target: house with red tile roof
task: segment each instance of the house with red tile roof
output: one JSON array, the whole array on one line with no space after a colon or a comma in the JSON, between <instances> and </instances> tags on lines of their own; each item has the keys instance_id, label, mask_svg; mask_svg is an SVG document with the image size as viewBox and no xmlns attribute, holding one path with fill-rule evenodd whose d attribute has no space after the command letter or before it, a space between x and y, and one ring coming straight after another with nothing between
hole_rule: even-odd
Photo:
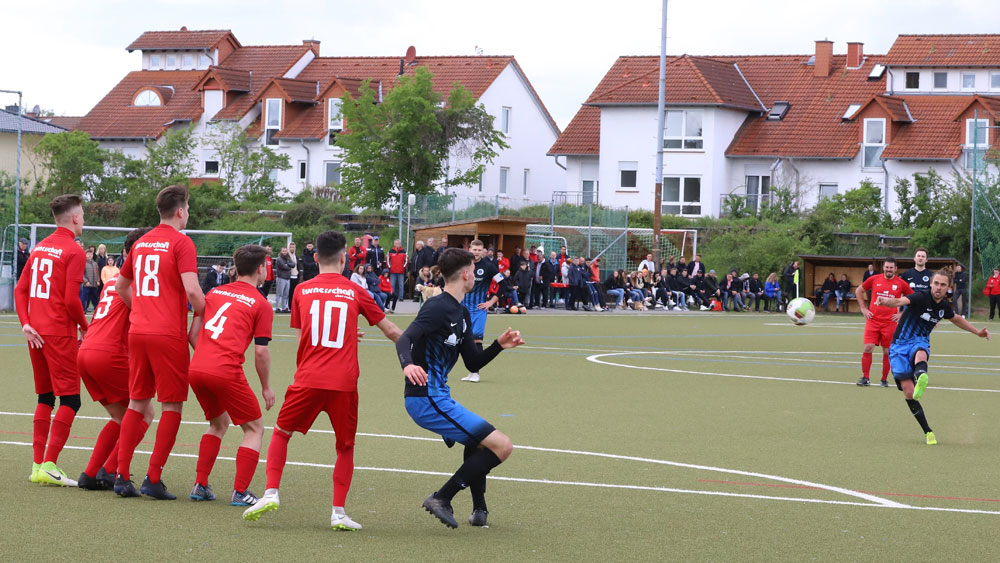
<instances>
[{"instance_id":1,"label":"house with red tile roof","mask_svg":"<svg viewBox=\"0 0 1000 563\"><path fill-rule=\"evenodd\" d=\"M510 145L485 172L479 184L456 188L456 195L469 197L550 200L552 190L563 186L563 169L546 153L561 133L513 56L417 56L412 47L405 57L321 57L319 40L305 40L302 45L245 46L228 30L182 30L145 32L128 46L128 51L141 51L141 69L127 74L76 126L107 147L141 157L147 143L156 142L171 128L192 126L203 143L195 162L200 178L214 178L220 173L218 159L205 141L222 124L236 125L245 130L255 145L264 145L289 156L293 169L275 172L277 180L293 194L309 187L339 184L343 151L333 143L344 127L339 100L345 92L357 97L363 81L369 81L379 100L405 75L412 75L421 65L433 72L435 89L446 96L457 81L470 91L494 118ZM454 154L450 169L462 168L463 155Z\"/></svg>"},{"instance_id":2,"label":"house with red tile roof","mask_svg":"<svg viewBox=\"0 0 1000 563\"><path fill-rule=\"evenodd\" d=\"M794 189L804 208L870 180L882 190L884 207L895 209L895 181L934 169L945 177L966 173L988 148L997 145L997 132L989 127L1000 121L1000 35L900 35L886 55L865 55L862 43L847 43L847 54L834 54L832 41L817 41L811 55L668 57L666 72L666 109L663 147L656 147L658 60L656 56L619 57L548 152L567 166L566 189L607 205L652 208L656 150L664 154L663 213L690 216L718 216L725 198L739 197L754 209L770 200L772 184Z\"/></svg>"}]
</instances>

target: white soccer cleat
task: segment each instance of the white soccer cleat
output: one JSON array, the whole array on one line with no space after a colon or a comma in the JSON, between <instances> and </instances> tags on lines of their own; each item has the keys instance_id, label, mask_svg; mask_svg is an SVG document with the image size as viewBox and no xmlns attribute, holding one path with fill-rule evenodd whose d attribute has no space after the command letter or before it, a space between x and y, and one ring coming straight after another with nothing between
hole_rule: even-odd
<instances>
[{"instance_id":1,"label":"white soccer cleat","mask_svg":"<svg viewBox=\"0 0 1000 563\"><path fill-rule=\"evenodd\" d=\"M473 382L480 382L480 376L478 372L474 372L476 373L471 373L461 379L462 381Z\"/></svg>"},{"instance_id":2,"label":"white soccer cleat","mask_svg":"<svg viewBox=\"0 0 1000 563\"><path fill-rule=\"evenodd\" d=\"M345 513L343 508L334 507L331 518L331 528L335 530L350 531L362 530L362 526L358 523L354 521Z\"/></svg>"},{"instance_id":3,"label":"white soccer cleat","mask_svg":"<svg viewBox=\"0 0 1000 563\"><path fill-rule=\"evenodd\" d=\"M244 511L242 516L244 520L251 521L258 521L263 514L279 509L280 503L278 493L278 489L267 489L262 497L261 497L252 505Z\"/></svg>"}]
</instances>

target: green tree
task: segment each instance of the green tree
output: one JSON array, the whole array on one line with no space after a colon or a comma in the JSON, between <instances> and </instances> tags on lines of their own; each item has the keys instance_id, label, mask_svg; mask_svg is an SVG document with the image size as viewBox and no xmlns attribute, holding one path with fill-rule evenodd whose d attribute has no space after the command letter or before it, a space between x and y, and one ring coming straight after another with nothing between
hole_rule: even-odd
<instances>
[{"instance_id":1,"label":"green tree","mask_svg":"<svg viewBox=\"0 0 1000 563\"><path fill-rule=\"evenodd\" d=\"M142 169L142 181L156 193L168 185L179 184L186 185L191 177L195 175L194 152L198 142L193 133L193 126L168 130L159 140L147 145L147 152Z\"/></svg>"},{"instance_id":2,"label":"green tree","mask_svg":"<svg viewBox=\"0 0 1000 563\"><path fill-rule=\"evenodd\" d=\"M213 133L206 137L204 143L215 152L219 162L220 182L232 195L241 201L253 202L258 204L271 203L284 197L287 193L272 175L274 170L286 170L292 167L288 155L277 153L269 147L265 146L254 147L252 138L246 135L244 130L234 123L223 122L215 126Z\"/></svg>"},{"instance_id":3,"label":"green tree","mask_svg":"<svg viewBox=\"0 0 1000 563\"><path fill-rule=\"evenodd\" d=\"M68 193L73 193L90 196L94 187L99 183L107 156L107 152L101 149L96 141L91 140L85 132L79 130L45 135L34 149L47 173L40 186L42 192L49 198Z\"/></svg>"},{"instance_id":4,"label":"green tree","mask_svg":"<svg viewBox=\"0 0 1000 563\"><path fill-rule=\"evenodd\" d=\"M339 192L355 206L379 208L397 199L401 193L432 194L440 187L476 184L486 164L491 163L502 149L507 147L502 135L493 126L493 118L462 85L455 82L445 105L441 104L442 96L432 88L432 74L425 67L418 67L414 76L401 77L398 84L390 90L381 103L376 104L373 91L367 83L363 85L357 100L345 93L342 106L346 132L338 137L336 143L346 151ZM463 169L447 169L450 154L457 154L468 166Z\"/></svg>"}]
</instances>

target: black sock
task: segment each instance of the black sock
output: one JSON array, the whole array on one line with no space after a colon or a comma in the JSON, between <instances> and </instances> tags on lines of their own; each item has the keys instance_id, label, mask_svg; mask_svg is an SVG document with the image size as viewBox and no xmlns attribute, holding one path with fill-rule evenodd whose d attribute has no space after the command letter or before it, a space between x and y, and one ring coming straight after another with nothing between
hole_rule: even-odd
<instances>
[{"instance_id":1,"label":"black sock","mask_svg":"<svg viewBox=\"0 0 1000 563\"><path fill-rule=\"evenodd\" d=\"M911 412L918 422L925 433L932 431L928 424L923 410L921 405L918 401L911 399L907 399L906 402Z\"/></svg>"},{"instance_id":2,"label":"black sock","mask_svg":"<svg viewBox=\"0 0 1000 563\"><path fill-rule=\"evenodd\" d=\"M489 471L501 463L498 457L488 448L478 448L476 452L472 453L454 475L437 491L436 496L450 502L459 491L476 482L481 476L484 480Z\"/></svg>"},{"instance_id":3,"label":"black sock","mask_svg":"<svg viewBox=\"0 0 1000 563\"><path fill-rule=\"evenodd\" d=\"M914 378L918 378L922 373L927 373L928 369L927 362L922 360L914 365Z\"/></svg>"},{"instance_id":4,"label":"black sock","mask_svg":"<svg viewBox=\"0 0 1000 563\"><path fill-rule=\"evenodd\" d=\"M473 508L485 510L487 509L485 498L486 486L486 475L484 474L478 478L469 483L469 488L473 502ZM478 451L479 447L470 446L466 446L463 455L466 461Z\"/></svg>"}]
</instances>

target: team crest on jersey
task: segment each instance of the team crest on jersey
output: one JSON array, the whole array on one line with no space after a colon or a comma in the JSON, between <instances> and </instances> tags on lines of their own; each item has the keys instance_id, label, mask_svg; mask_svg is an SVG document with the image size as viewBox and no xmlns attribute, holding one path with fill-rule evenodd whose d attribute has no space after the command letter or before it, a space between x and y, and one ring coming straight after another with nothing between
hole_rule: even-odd
<instances>
[{"instance_id":1,"label":"team crest on jersey","mask_svg":"<svg viewBox=\"0 0 1000 563\"><path fill-rule=\"evenodd\" d=\"M894 284L893 283L892 288L893 291L897 290L897 286L898 285Z\"/></svg>"},{"instance_id":2,"label":"team crest on jersey","mask_svg":"<svg viewBox=\"0 0 1000 563\"><path fill-rule=\"evenodd\" d=\"M449 336L444 342L444 344L449 346L454 347L458 345L458 340L457 336L453 333L449 335Z\"/></svg>"},{"instance_id":3,"label":"team crest on jersey","mask_svg":"<svg viewBox=\"0 0 1000 563\"><path fill-rule=\"evenodd\" d=\"M484 270L482 268L478 268L480 269L477 269L476 274L477 276L481 276L484 274Z\"/></svg>"},{"instance_id":4,"label":"team crest on jersey","mask_svg":"<svg viewBox=\"0 0 1000 563\"><path fill-rule=\"evenodd\" d=\"M944 312L944 310L939 310L938 312L939 318L943 318Z\"/></svg>"},{"instance_id":5,"label":"team crest on jersey","mask_svg":"<svg viewBox=\"0 0 1000 563\"><path fill-rule=\"evenodd\" d=\"M929 281L929 277L925 275L925 276L922 277L922 279L924 282L928 282Z\"/></svg>"}]
</instances>

